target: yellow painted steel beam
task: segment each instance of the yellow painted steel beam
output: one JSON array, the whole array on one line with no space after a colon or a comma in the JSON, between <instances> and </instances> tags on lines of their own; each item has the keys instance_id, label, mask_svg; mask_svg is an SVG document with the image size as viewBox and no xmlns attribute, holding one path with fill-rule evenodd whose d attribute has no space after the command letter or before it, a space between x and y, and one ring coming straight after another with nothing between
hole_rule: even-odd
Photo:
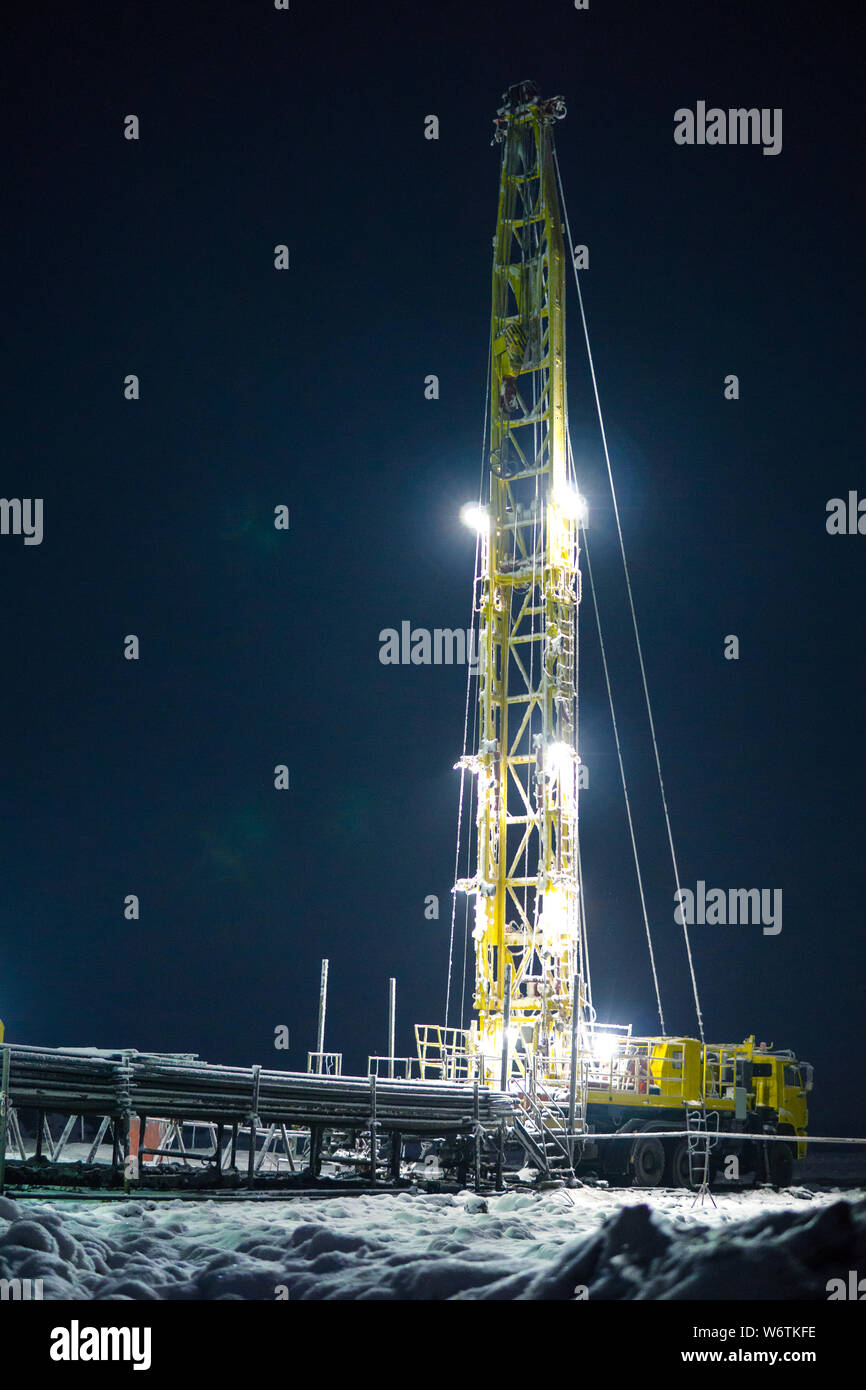
<instances>
[{"instance_id":1,"label":"yellow painted steel beam","mask_svg":"<svg viewBox=\"0 0 866 1390\"><path fill-rule=\"evenodd\" d=\"M564 244L553 157L553 124L565 113L561 98L544 100L531 83L508 91L495 123L502 154L492 280L490 440L486 530L482 537L478 611L480 642L477 752L465 762L477 778L475 874L457 885L474 897L476 1051L489 1055L501 1049L507 965L512 966L510 1012L516 1031L510 1047L554 1058L566 1056L570 1044L573 980L578 971L577 772L575 667L579 581L574 479L570 479L566 438Z\"/></svg>"}]
</instances>

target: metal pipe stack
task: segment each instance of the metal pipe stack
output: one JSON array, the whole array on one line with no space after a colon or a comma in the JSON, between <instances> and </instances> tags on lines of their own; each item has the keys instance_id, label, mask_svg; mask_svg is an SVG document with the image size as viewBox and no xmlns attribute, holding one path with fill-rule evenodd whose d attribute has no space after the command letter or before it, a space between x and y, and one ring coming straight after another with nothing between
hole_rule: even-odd
<instances>
[{"instance_id":1,"label":"metal pipe stack","mask_svg":"<svg viewBox=\"0 0 866 1390\"><path fill-rule=\"evenodd\" d=\"M81 1114L144 1115L161 1118L246 1123L253 1112L263 1124L314 1125L340 1129L365 1128L369 1124L372 1100L370 1078L320 1075L207 1064L191 1054L176 1055L90 1049L53 1049L10 1044L10 1103L15 1107ZM477 1122L490 1128L512 1114L512 1104L507 1094L479 1087L477 1120L473 1087L454 1082L377 1079L376 1084L376 1118L378 1129L420 1134L469 1132Z\"/></svg>"}]
</instances>

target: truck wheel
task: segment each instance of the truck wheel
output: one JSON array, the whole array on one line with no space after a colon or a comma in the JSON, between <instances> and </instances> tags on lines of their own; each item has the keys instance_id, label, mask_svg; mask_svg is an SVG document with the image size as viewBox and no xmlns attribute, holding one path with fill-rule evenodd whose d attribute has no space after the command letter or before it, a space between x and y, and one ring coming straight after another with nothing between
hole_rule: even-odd
<instances>
[{"instance_id":1,"label":"truck wheel","mask_svg":"<svg viewBox=\"0 0 866 1390\"><path fill-rule=\"evenodd\" d=\"M633 1175L633 1185L639 1187L655 1187L661 1184L665 1169L665 1155L661 1140L650 1135L641 1137L636 1140L631 1152L630 1165Z\"/></svg>"},{"instance_id":2,"label":"truck wheel","mask_svg":"<svg viewBox=\"0 0 866 1390\"><path fill-rule=\"evenodd\" d=\"M665 1172L665 1185L674 1188L690 1188L690 1170L688 1154L688 1139L681 1139L673 1142L667 1153Z\"/></svg>"},{"instance_id":3,"label":"truck wheel","mask_svg":"<svg viewBox=\"0 0 866 1390\"><path fill-rule=\"evenodd\" d=\"M787 1187L791 1184L793 1173L793 1156L789 1145L778 1143L773 1143L767 1146L770 1152L768 1158L769 1180L776 1187Z\"/></svg>"}]
</instances>

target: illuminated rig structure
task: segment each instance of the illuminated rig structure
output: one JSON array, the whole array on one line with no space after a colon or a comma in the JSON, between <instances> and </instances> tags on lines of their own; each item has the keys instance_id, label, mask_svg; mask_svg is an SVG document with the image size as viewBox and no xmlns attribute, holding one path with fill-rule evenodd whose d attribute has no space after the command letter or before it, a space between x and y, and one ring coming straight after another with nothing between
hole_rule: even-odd
<instances>
[{"instance_id":1,"label":"illuminated rig structure","mask_svg":"<svg viewBox=\"0 0 866 1390\"><path fill-rule=\"evenodd\" d=\"M474 607L479 628L477 743L457 764L474 779L475 872L455 885L472 903L475 956L474 1018L469 1029L418 1027L419 1056L425 1067L443 1059L446 1073L498 1079L506 1055L508 1075L540 1065L547 1079L568 1076L573 1045L583 1051L592 1021L580 885L576 663L578 607L580 598L579 528L585 514L568 448L565 346L565 249L553 149L553 125L566 114L562 97L544 100L528 81L510 89L496 116L494 139L503 149L493 262L489 411L489 468L482 502L464 509L463 519L479 531Z\"/></svg>"},{"instance_id":2,"label":"illuminated rig structure","mask_svg":"<svg viewBox=\"0 0 866 1390\"><path fill-rule=\"evenodd\" d=\"M461 516L477 533L474 616L478 629L477 721L473 746L461 756L461 823L465 801L475 810L469 874L454 885L470 904L476 975L469 1027L445 1024L415 1026L420 1075L496 1085L514 1101L513 1132L530 1163L547 1178L588 1164L609 1176L646 1185L707 1186L718 1167L719 1136L759 1175L782 1180L805 1145L778 1143L783 1135L805 1137L812 1067L749 1039L740 1045L706 1043L687 931L684 927L700 1037L667 1035L630 811L629 820L662 1030L658 1037L632 1037L631 1025L599 1024L592 1002L579 838L579 794L583 780L578 741L578 615L581 596L580 543L588 509L579 492L569 437L566 389L565 284L567 221L552 129L566 113L562 97L544 99L534 82L509 87L494 121L494 142L501 147L500 186L493 254L487 439L482 494ZM675 876L679 880L657 751L654 747ZM645 683L650 729L656 737Z\"/></svg>"}]
</instances>

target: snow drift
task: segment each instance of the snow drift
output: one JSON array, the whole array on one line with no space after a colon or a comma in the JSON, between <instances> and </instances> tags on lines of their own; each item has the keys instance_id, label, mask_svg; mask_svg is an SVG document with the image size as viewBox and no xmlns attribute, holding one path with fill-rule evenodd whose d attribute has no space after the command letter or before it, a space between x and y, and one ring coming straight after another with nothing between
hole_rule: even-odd
<instances>
[{"instance_id":1,"label":"snow drift","mask_svg":"<svg viewBox=\"0 0 866 1390\"><path fill-rule=\"evenodd\" d=\"M590 1299L827 1299L827 1280L866 1267L866 1193L812 1192L809 1188L725 1194L700 1204L689 1192L611 1192L599 1187L546 1193L518 1192L492 1197L409 1193L276 1200L110 1201L0 1199L0 1277L41 1280L44 1299L105 1300L128 1299L388 1299L395 1300L510 1299L568 1300L584 1287Z\"/></svg>"}]
</instances>

